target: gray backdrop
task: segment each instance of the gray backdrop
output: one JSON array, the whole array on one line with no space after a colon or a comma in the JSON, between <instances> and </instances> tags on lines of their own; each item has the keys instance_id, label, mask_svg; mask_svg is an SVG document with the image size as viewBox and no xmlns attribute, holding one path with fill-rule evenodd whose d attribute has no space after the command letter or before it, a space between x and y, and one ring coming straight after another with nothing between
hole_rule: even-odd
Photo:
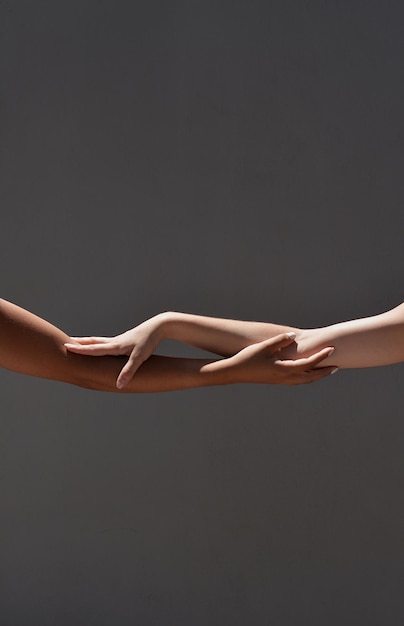
<instances>
[{"instance_id":1,"label":"gray backdrop","mask_svg":"<svg viewBox=\"0 0 404 626\"><path fill-rule=\"evenodd\" d=\"M2 296L31 310L73 334L115 334L157 312L168 309L313 326L379 312L400 303L403 260L403 5L399 2L209 1L3 0L1 4L2 227L0 248ZM97 393L1 371L1 576L0 619L5 626L160 625L401 625L404 616L403 505L404 471L403 366L341 373L316 385L296 388L243 386L126 397Z\"/></svg>"}]
</instances>

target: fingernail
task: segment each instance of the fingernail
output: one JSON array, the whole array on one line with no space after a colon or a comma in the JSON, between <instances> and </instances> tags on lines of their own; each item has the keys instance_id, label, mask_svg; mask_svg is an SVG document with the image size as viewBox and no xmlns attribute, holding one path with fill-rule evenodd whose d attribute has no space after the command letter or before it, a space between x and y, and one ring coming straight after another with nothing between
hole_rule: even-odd
<instances>
[{"instance_id":1,"label":"fingernail","mask_svg":"<svg viewBox=\"0 0 404 626\"><path fill-rule=\"evenodd\" d=\"M338 370L340 368L336 367L330 372L330 375L335 374Z\"/></svg>"},{"instance_id":2,"label":"fingernail","mask_svg":"<svg viewBox=\"0 0 404 626\"><path fill-rule=\"evenodd\" d=\"M123 379L121 379L117 381L116 385L118 389L122 389L125 385L125 380Z\"/></svg>"},{"instance_id":3,"label":"fingernail","mask_svg":"<svg viewBox=\"0 0 404 626\"><path fill-rule=\"evenodd\" d=\"M288 332L287 335L289 338L294 339L296 337L296 333L294 332Z\"/></svg>"},{"instance_id":4,"label":"fingernail","mask_svg":"<svg viewBox=\"0 0 404 626\"><path fill-rule=\"evenodd\" d=\"M332 347L328 353L328 356L330 356L335 350L334 346L333 349Z\"/></svg>"}]
</instances>

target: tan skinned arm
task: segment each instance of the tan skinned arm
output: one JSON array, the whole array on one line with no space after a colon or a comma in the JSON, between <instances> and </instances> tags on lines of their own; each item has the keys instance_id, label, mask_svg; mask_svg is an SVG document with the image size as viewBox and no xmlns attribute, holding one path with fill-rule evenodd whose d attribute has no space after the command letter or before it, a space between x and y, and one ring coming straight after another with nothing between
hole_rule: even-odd
<instances>
[{"instance_id":1,"label":"tan skinned arm","mask_svg":"<svg viewBox=\"0 0 404 626\"><path fill-rule=\"evenodd\" d=\"M66 382L92 389L107 391L116 391L115 380L126 359L119 357L98 358L91 360L82 356L68 353L63 344L70 339L64 332L33 314L11 303L0 300L0 366L19 373ZM140 392L161 391L201 386L221 382L220 376L212 377L212 372L203 370L211 362L207 360L179 360L161 357L153 357L139 372L139 377L131 383L125 391L130 392Z\"/></svg>"},{"instance_id":2,"label":"tan skinned arm","mask_svg":"<svg viewBox=\"0 0 404 626\"><path fill-rule=\"evenodd\" d=\"M141 393L177 390L212 385L219 385L246 382L292 384L300 384L317 380L329 374L332 368L310 371L327 355L327 350L313 358L294 362L278 362L277 352L294 340L284 335L263 343L251 350L240 353L229 359L216 360L208 359L185 359L160 356L152 356L142 365L137 374L122 391L129 393ZM70 338L62 331L44 320L21 308L4 300L0 300L0 366L24 374L66 382L92 389L117 392L116 379L126 361L125 357L110 356L90 358L68 352L64 345Z\"/></svg>"}]
</instances>

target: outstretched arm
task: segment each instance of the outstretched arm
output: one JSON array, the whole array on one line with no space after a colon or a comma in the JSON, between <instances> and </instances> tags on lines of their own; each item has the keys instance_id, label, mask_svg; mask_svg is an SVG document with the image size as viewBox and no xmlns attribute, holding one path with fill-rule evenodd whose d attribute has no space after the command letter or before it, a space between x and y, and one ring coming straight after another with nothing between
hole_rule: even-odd
<instances>
[{"instance_id":1,"label":"outstretched arm","mask_svg":"<svg viewBox=\"0 0 404 626\"><path fill-rule=\"evenodd\" d=\"M329 349L323 351L311 358L293 362L279 360L278 351L294 341L291 337L283 335L260 344L253 351L247 350L231 358L219 360L203 359L185 359L157 356L151 356L125 388L124 392L152 392L176 390L213 385L247 382L297 384L317 380L329 374L332 369L316 370L312 369L327 356ZM67 351L64 344L71 340L65 333L44 320L21 308L4 300L0 300L0 366L18 372L34 376L62 381L89 388L106 391L117 391L116 382L119 373L126 362L126 358L118 356L97 357L93 359Z\"/></svg>"},{"instance_id":2,"label":"outstretched arm","mask_svg":"<svg viewBox=\"0 0 404 626\"><path fill-rule=\"evenodd\" d=\"M391 311L371 317L341 323L318 329L303 329L269 323L214 318L175 312L162 313L144 322L133 329L115 337L90 337L78 339L79 344L68 345L68 349L80 354L97 355L120 354L130 357L118 377L118 384L125 385L133 376L137 369L163 339L174 339L223 356L233 355L246 347L273 337L280 333L295 332L297 341L283 350L282 357L288 359L297 359L310 356L327 346L335 346L335 352L320 364L345 368L372 367L400 362L404 360L404 303Z\"/></svg>"},{"instance_id":3,"label":"outstretched arm","mask_svg":"<svg viewBox=\"0 0 404 626\"><path fill-rule=\"evenodd\" d=\"M334 353L321 365L334 365L340 368L360 368L382 366L404 361L404 303L387 312L370 317L340 323L317 329L303 329L267 323L209 318L179 313L171 313L163 314L163 336L185 342L204 349L224 355L232 354L248 345L264 340L280 333L292 331L296 333L296 342L285 349L282 354L285 358L296 358L309 356L325 346L334 346Z\"/></svg>"},{"instance_id":4,"label":"outstretched arm","mask_svg":"<svg viewBox=\"0 0 404 626\"><path fill-rule=\"evenodd\" d=\"M342 368L363 368L390 365L404 361L404 302L390 311L370 317L339 323L324 328L301 330L298 334L296 356L307 355L318 350L324 343L336 347L332 357L326 360ZM286 355L290 356L289 348L286 348Z\"/></svg>"}]
</instances>

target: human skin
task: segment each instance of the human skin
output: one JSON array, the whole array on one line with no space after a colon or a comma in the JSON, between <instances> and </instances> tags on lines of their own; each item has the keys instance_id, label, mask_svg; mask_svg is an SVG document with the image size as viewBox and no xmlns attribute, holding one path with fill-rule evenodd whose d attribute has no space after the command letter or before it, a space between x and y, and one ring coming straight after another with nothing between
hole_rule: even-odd
<instances>
[{"instance_id":1,"label":"human skin","mask_svg":"<svg viewBox=\"0 0 404 626\"><path fill-rule=\"evenodd\" d=\"M381 366L400 362L404 360L404 303L390 311L370 317L335 324L327 327L314 329L303 329L269 323L244 321L208 317L176 312L167 312L159 314L128 331L115 337L92 337L78 338L79 345L67 345L68 349L77 353L92 355L125 355L129 357L117 380L118 386L123 386L129 382L140 365L155 349L163 339L174 339L225 357L233 355L249 346L259 343L282 333L294 332L296 336L295 341L283 349L280 356L286 359L297 359L311 356L326 346L334 346L334 353L320 364L340 368L361 368Z\"/></svg>"},{"instance_id":2,"label":"human skin","mask_svg":"<svg viewBox=\"0 0 404 626\"><path fill-rule=\"evenodd\" d=\"M208 359L184 359L152 355L142 364L136 376L132 378L122 391L128 393L160 392L198 387L248 382L260 383L301 384L315 381L330 374L333 368L315 369L332 349L327 348L309 358L292 361L279 359L279 351L293 342L293 337L282 334L240 351L228 358L216 360ZM67 334L35 315L5 300L0 300L0 367L24 374L66 382L91 389L117 392L116 379L128 360L123 356L105 356L93 358L71 352L66 349L65 344L75 342Z\"/></svg>"},{"instance_id":3,"label":"human skin","mask_svg":"<svg viewBox=\"0 0 404 626\"><path fill-rule=\"evenodd\" d=\"M297 334L297 347L296 352L298 356L310 354L324 344L334 345L335 349L331 359L332 363L343 369L352 368L366 368L390 365L404 361L404 303L401 304L389 311L370 317L339 323L323 328L303 330ZM285 351L285 357L290 358L291 354L288 347ZM330 364L330 359L326 359L324 364Z\"/></svg>"},{"instance_id":4,"label":"human skin","mask_svg":"<svg viewBox=\"0 0 404 626\"><path fill-rule=\"evenodd\" d=\"M283 332L295 332L296 342L283 350L282 355L286 358L296 358L309 356L324 346L334 346L334 353L321 365L333 365L344 369L382 366L404 361L404 302L390 311L374 316L344 322L321 328L305 329L268 323L209 318L177 313L163 314L162 327L163 337L179 340L225 356L233 354L246 346L269 338Z\"/></svg>"}]
</instances>

